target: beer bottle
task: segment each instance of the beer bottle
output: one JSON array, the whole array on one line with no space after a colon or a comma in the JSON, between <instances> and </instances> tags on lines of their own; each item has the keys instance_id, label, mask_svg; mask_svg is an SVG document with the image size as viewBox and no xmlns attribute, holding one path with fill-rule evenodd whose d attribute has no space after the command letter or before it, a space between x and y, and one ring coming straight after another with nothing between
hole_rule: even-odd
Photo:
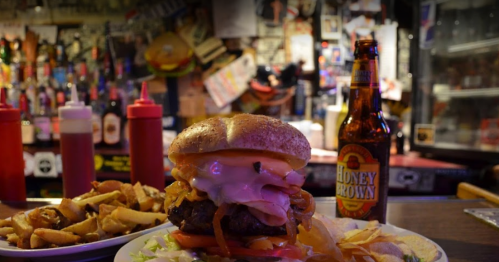
<instances>
[{"instance_id":1,"label":"beer bottle","mask_svg":"<svg viewBox=\"0 0 499 262\"><path fill-rule=\"evenodd\" d=\"M378 77L378 57L377 42L373 40L361 40L355 42L354 62L352 70L348 112L340 127L338 135L338 153L336 191L336 216L365 220L377 220L381 223L386 223L386 209L389 177L390 135L389 128L383 116L381 105L381 96Z\"/></svg>"}]
</instances>

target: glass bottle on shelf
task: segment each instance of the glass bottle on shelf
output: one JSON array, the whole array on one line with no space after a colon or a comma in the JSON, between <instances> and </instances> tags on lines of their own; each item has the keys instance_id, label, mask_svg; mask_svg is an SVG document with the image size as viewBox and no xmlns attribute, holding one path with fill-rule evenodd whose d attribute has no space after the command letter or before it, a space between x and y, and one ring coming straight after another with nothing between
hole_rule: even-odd
<instances>
[{"instance_id":1,"label":"glass bottle on shelf","mask_svg":"<svg viewBox=\"0 0 499 262\"><path fill-rule=\"evenodd\" d=\"M19 97L19 101L21 117L21 123L22 141L23 145L33 145L35 142L35 130L33 121L32 116L30 112L29 106L29 102L28 98L24 89L21 89L21 93Z\"/></svg>"},{"instance_id":2,"label":"glass bottle on shelf","mask_svg":"<svg viewBox=\"0 0 499 262\"><path fill-rule=\"evenodd\" d=\"M39 89L38 99L39 109L37 113L34 118L36 145L40 147L52 147L51 126L51 119L50 100L45 90L45 86L40 86Z\"/></svg>"},{"instance_id":3,"label":"glass bottle on shelf","mask_svg":"<svg viewBox=\"0 0 499 262\"><path fill-rule=\"evenodd\" d=\"M97 147L101 145L102 139L102 107L99 103L98 91L96 86L92 86L90 89L90 103L92 110L92 121L93 139L93 143L95 147Z\"/></svg>"},{"instance_id":4,"label":"glass bottle on shelf","mask_svg":"<svg viewBox=\"0 0 499 262\"><path fill-rule=\"evenodd\" d=\"M46 87L46 91L51 101L51 109L55 111L56 105L55 92L55 88L53 84L52 77L52 72L50 64L49 59L46 59L46 60L43 67L43 79L39 82Z\"/></svg>"},{"instance_id":5,"label":"glass bottle on shelf","mask_svg":"<svg viewBox=\"0 0 499 262\"><path fill-rule=\"evenodd\" d=\"M46 39L42 40L42 43L38 49L38 51L36 61L36 73L37 81L41 83L43 82L45 76L44 73L44 69L45 63L49 61L48 47L48 43Z\"/></svg>"},{"instance_id":6,"label":"glass bottle on shelf","mask_svg":"<svg viewBox=\"0 0 499 262\"><path fill-rule=\"evenodd\" d=\"M26 94L28 98L32 103L32 105L30 109L32 111L30 112L33 116L36 112L38 112L39 105L38 100L38 91L36 87L37 85L36 81L34 77L34 71L32 63L28 62L26 66L24 74L25 74L24 87L25 91L26 89Z\"/></svg>"},{"instance_id":7,"label":"glass bottle on shelf","mask_svg":"<svg viewBox=\"0 0 499 262\"><path fill-rule=\"evenodd\" d=\"M116 87L112 86L109 91L109 100L106 108L103 115L103 142L106 147L121 147L122 125L122 116L121 105L118 96Z\"/></svg>"},{"instance_id":8,"label":"glass bottle on shelf","mask_svg":"<svg viewBox=\"0 0 499 262\"><path fill-rule=\"evenodd\" d=\"M85 61L84 60L80 63L79 68L79 76L77 84L77 88L79 96L80 101L84 102L85 105L90 105L89 88L89 84L87 76L88 72L87 65Z\"/></svg>"}]
</instances>

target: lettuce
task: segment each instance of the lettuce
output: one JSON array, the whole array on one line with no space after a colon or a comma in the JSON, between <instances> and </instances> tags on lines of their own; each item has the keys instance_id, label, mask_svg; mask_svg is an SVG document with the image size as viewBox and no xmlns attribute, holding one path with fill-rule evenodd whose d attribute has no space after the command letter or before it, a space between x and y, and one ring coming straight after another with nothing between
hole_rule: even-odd
<instances>
[{"instance_id":1,"label":"lettuce","mask_svg":"<svg viewBox=\"0 0 499 262\"><path fill-rule=\"evenodd\" d=\"M177 262L189 262L197 259L192 253L187 250L181 250L179 243L169 234L162 236L154 236L147 240L143 248L137 253L130 253L133 262L144 262L149 260L154 261Z\"/></svg>"}]
</instances>

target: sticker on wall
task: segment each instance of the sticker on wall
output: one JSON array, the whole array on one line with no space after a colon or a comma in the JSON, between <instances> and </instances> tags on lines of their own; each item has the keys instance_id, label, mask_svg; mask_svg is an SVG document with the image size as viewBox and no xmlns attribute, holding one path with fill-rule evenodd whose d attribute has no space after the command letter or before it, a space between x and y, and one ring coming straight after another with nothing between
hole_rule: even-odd
<instances>
[{"instance_id":1,"label":"sticker on wall","mask_svg":"<svg viewBox=\"0 0 499 262\"><path fill-rule=\"evenodd\" d=\"M34 176L37 177L54 177L54 178L58 176L56 168L56 163L55 156L53 152L37 152L34 156Z\"/></svg>"},{"instance_id":2,"label":"sticker on wall","mask_svg":"<svg viewBox=\"0 0 499 262\"><path fill-rule=\"evenodd\" d=\"M339 16L321 15L321 35L322 39L329 40L334 40L339 39L341 38L342 30L341 17Z\"/></svg>"},{"instance_id":3,"label":"sticker on wall","mask_svg":"<svg viewBox=\"0 0 499 262\"><path fill-rule=\"evenodd\" d=\"M23 152L23 157L25 165L24 170L25 177L26 176L31 175L34 171L34 159L33 155L27 152Z\"/></svg>"},{"instance_id":4,"label":"sticker on wall","mask_svg":"<svg viewBox=\"0 0 499 262\"><path fill-rule=\"evenodd\" d=\"M415 127L415 138L414 143L418 145L434 145L435 141L435 126L432 124L416 124Z\"/></svg>"}]
</instances>

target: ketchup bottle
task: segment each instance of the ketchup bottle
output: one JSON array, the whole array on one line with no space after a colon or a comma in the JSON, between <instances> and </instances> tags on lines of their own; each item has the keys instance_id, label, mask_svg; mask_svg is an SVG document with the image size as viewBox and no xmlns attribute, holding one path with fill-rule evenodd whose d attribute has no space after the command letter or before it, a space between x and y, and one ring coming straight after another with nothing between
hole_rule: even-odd
<instances>
[{"instance_id":1,"label":"ketchup bottle","mask_svg":"<svg viewBox=\"0 0 499 262\"><path fill-rule=\"evenodd\" d=\"M134 185L137 181L142 184L154 187L160 190L164 190L165 184L165 178L163 162L162 125L162 106L153 104L153 101L148 99L147 86L146 82L142 82L142 86L140 99L135 100L135 104L127 106L127 116L129 123L129 143L131 167L131 181Z\"/></svg>"},{"instance_id":2,"label":"ketchup bottle","mask_svg":"<svg viewBox=\"0 0 499 262\"><path fill-rule=\"evenodd\" d=\"M19 110L6 103L6 89L2 87L0 97L0 138L2 138L0 144L0 200L5 201L26 201L26 190L24 170L23 150L21 132L21 116Z\"/></svg>"},{"instance_id":3,"label":"ketchup bottle","mask_svg":"<svg viewBox=\"0 0 499 262\"><path fill-rule=\"evenodd\" d=\"M71 88L71 101L66 102L65 106L59 107L60 134L60 144L62 164L63 196L66 198L72 198L83 194L91 190L91 182L96 179L95 173L94 160L93 134L92 125L92 112L90 106L85 106L83 102L78 101L78 93L74 84Z\"/></svg>"}]
</instances>

